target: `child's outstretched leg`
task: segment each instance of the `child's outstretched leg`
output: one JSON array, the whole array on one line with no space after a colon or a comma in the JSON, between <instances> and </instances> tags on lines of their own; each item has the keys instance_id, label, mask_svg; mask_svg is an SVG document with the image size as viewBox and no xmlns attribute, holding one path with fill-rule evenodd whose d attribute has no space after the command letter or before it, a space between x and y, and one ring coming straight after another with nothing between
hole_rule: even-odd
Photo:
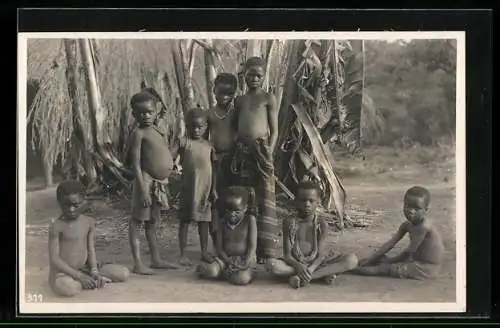
<instances>
[{"instance_id":1,"label":"child's outstretched leg","mask_svg":"<svg viewBox=\"0 0 500 328\"><path fill-rule=\"evenodd\" d=\"M266 266L266 270L278 278L288 278L288 284L294 288L299 288L305 286L305 283L295 274L296 270L291 266L282 261L284 260L271 258L272 259L268 259L265 265Z\"/></svg>"},{"instance_id":2,"label":"child's outstretched leg","mask_svg":"<svg viewBox=\"0 0 500 328\"><path fill-rule=\"evenodd\" d=\"M355 254L350 254L341 256L333 260L321 267L314 271L311 276L312 280L320 279L324 279L328 283L332 283L334 279L337 274L349 271L357 267L358 263L358 260Z\"/></svg>"},{"instance_id":3,"label":"child's outstretched leg","mask_svg":"<svg viewBox=\"0 0 500 328\"><path fill-rule=\"evenodd\" d=\"M187 238L189 223L185 221L181 221L179 224L179 231L178 238L179 242L180 254L179 264L183 266L192 266L192 262L189 259L185 254L185 250L187 246Z\"/></svg>"},{"instance_id":4,"label":"child's outstretched leg","mask_svg":"<svg viewBox=\"0 0 500 328\"><path fill-rule=\"evenodd\" d=\"M201 252L201 261L209 263L213 262L213 257L209 254L208 249L208 239L210 227L210 222L198 222L198 230L200 242Z\"/></svg>"},{"instance_id":5,"label":"child's outstretched leg","mask_svg":"<svg viewBox=\"0 0 500 328\"><path fill-rule=\"evenodd\" d=\"M141 222L137 220L132 217L129 221L129 240L132 254L133 258L134 264L133 272L139 274L149 275L153 274L153 271L145 265L142 261L140 254L140 241L139 241Z\"/></svg>"}]
</instances>

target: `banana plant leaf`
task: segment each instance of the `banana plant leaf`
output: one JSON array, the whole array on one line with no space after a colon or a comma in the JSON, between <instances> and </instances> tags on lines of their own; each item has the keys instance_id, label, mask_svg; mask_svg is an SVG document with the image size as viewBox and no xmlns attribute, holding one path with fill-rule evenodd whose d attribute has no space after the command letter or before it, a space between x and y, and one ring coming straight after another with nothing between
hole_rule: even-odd
<instances>
[{"instance_id":1,"label":"banana plant leaf","mask_svg":"<svg viewBox=\"0 0 500 328\"><path fill-rule=\"evenodd\" d=\"M336 174L333 169L332 162L333 159L328 149L324 144L321 139L320 133L313 123L305 108L300 104L292 104L292 107L306 133L311 145L312 152L317 161L328 182L329 187L329 196L325 204L324 204L327 210L336 212L338 217L341 222L340 225L343 226L342 222L344 215L344 207L346 195L344 187L338 176Z\"/></svg>"}]
</instances>

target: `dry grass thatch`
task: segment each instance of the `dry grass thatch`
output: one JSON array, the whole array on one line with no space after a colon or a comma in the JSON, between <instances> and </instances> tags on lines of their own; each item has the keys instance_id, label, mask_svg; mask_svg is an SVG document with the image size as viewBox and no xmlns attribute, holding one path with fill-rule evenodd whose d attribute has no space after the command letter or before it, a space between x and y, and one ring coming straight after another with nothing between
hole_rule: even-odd
<instances>
[{"instance_id":1,"label":"dry grass thatch","mask_svg":"<svg viewBox=\"0 0 500 328\"><path fill-rule=\"evenodd\" d=\"M116 147L120 138L120 125L123 120L130 126L132 122L129 109L129 98L140 89L142 82L158 90L163 90L162 95L167 111L162 123L167 131L175 129L175 119L178 114L175 99L178 94L171 54L172 41L144 40L100 40L95 43L98 57L97 71L103 104L107 112L106 129L112 142ZM28 118L34 131L32 141L34 146L43 150L45 162L54 163L58 156L65 158L67 145L73 130L70 100L68 94L65 72L66 68L66 60L62 39L34 39L28 41L28 61L27 66L28 78L39 80L40 88L33 102L32 108L27 111L32 114ZM196 61L194 78L195 99L196 103L206 104L202 52L197 52L201 59ZM77 97L84 115L89 115L83 74L79 74ZM160 76L166 74L168 84L160 89ZM83 121L85 132L90 140L90 125Z\"/></svg>"}]
</instances>

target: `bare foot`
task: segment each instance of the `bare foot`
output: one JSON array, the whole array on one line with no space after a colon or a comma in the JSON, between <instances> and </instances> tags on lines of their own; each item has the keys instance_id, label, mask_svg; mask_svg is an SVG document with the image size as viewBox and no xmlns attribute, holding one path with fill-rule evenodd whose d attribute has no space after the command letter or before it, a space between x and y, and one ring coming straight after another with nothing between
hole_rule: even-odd
<instances>
[{"instance_id":1,"label":"bare foot","mask_svg":"<svg viewBox=\"0 0 500 328\"><path fill-rule=\"evenodd\" d=\"M191 267L193 265L190 259L185 256L182 256L179 260L179 264L182 266L187 267Z\"/></svg>"},{"instance_id":2,"label":"bare foot","mask_svg":"<svg viewBox=\"0 0 500 328\"><path fill-rule=\"evenodd\" d=\"M257 259L257 263L260 264L265 264L266 262L266 258L262 257L260 257Z\"/></svg>"},{"instance_id":3,"label":"bare foot","mask_svg":"<svg viewBox=\"0 0 500 328\"><path fill-rule=\"evenodd\" d=\"M301 286L301 281L299 277L294 275L290 277L289 282L290 286L291 286L296 289L300 288Z\"/></svg>"},{"instance_id":4,"label":"bare foot","mask_svg":"<svg viewBox=\"0 0 500 328\"><path fill-rule=\"evenodd\" d=\"M136 264L133 269L132 272L143 275L153 275L154 273L155 272L143 264Z\"/></svg>"},{"instance_id":5,"label":"bare foot","mask_svg":"<svg viewBox=\"0 0 500 328\"><path fill-rule=\"evenodd\" d=\"M160 260L161 261L155 261L151 263L150 267L154 269L179 269L180 267L180 266L174 263L169 262Z\"/></svg>"},{"instance_id":6,"label":"bare foot","mask_svg":"<svg viewBox=\"0 0 500 328\"><path fill-rule=\"evenodd\" d=\"M337 277L334 273L333 275L331 275L324 277L324 279L325 283L329 285L333 285Z\"/></svg>"},{"instance_id":7,"label":"bare foot","mask_svg":"<svg viewBox=\"0 0 500 328\"><path fill-rule=\"evenodd\" d=\"M206 252L202 252L201 257L201 261L204 262L208 263L212 263L214 262L214 258L210 253Z\"/></svg>"}]
</instances>

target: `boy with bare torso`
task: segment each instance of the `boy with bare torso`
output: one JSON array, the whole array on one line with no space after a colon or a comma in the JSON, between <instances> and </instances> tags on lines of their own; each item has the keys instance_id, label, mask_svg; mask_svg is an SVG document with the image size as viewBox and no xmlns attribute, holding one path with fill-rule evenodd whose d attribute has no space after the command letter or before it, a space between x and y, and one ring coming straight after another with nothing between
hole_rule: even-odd
<instances>
[{"instance_id":1,"label":"boy with bare torso","mask_svg":"<svg viewBox=\"0 0 500 328\"><path fill-rule=\"evenodd\" d=\"M372 255L367 258L360 261L360 267L356 268L353 272L363 275L384 276L421 280L435 277L439 272L444 255L444 245L440 233L429 221L426 217L429 207L431 197L429 191L425 188L419 186L415 186L406 191L404 198L404 206L403 210L406 220L402 223L397 231L391 239L384 244ZM408 248L397 256L390 258L385 256L407 233L410 238L410 244Z\"/></svg>"},{"instance_id":2,"label":"boy with bare torso","mask_svg":"<svg viewBox=\"0 0 500 328\"><path fill-rule=\"evenodd\" d=\"M166 184L173 169L173 159L161 131L157 129L154 123L159 111L157 106L158 102L156 97L146 91L142 91L132 97L131 104L133 116L140 126L134 131L130 152L135 179L133 187L132 206L132 214L129 224L129 237L134 263L134 273L149 275L154 272L141 261L139 236L141 224L144 224L146 236L149 245L151 256L151 269L165 269L176 268L176 265L163 261L160 257L157 243L156 228L160 218L161 207L168 207Z\"/></svg>"},{"instance_id":3,"label":"boy with bare torso","mask_svg":"<svg viewBox=\"0 0 500 328\"><path fill-rule=\"evenodd\" d=\"M308 181L298 184L296 199L297 218L288 218L283 221L283 259L272 259L267 262L266 269L278 277L288 278L289 284L295 288L306 286L310 281L321 279L327 283L332 283L337 274L351 270L357 266L358 262L357 257L353 254L345 255L328 248L327 240L329 227L326 221L317 217L316 211L320 200L320 190L317 184Z\"/></svg>"},{"instance_id":4,"label":"boy with bare torso","mask_svg":"<svg viewBox=\"0 0 500 328\"><path fill-rule=\"evenodd\" d=\"M234 127L234 98L237 88L237 78L233 74L227 73L219 73L214 82L214 92L217 103L216 107L209 109L208 116L208 123L209 139L214 146L216 158L216 163L217 189L221 191L232 185L230 168L231 162L231 158L236 142L236 131Z\"/></svg>"},{"instance_id":5,"label":"boy with bare torso","mask_svg":"<svg viewBox=\"0 0 500 328\"><path fill-rule=\"evenodd\" d=\"M79 214L83 202L84 186L78 181L64 181L58 187L56 193L58 202L62 212L61 216L51 224L49 235L49 256L50 262L49 285L54 292L61 296L73 296L85 289L91 289L102 288L106 283L126 281L129 275L129 271L126 267L115 264L99 264L96 258L95 243L95 227L93 218Z\"/></svg>"},{"instance_id":6,"label":"boy with bare torso","mask_svg":"<svg viewBox=\"0 0 500 328\"><path fill-rule=\"evenodd\" d=\"M247 93L235 99L235 125L238 135L238 142L235 157L232 169L240 173L241 183L255 188L258 205L258 247L257 252L258 260L261 264L268 258L275 258L278 241L279 228L276 213L273 153L278 139L278 109L275 98L272 94L268 93L262 89L265 73L265 63L261 57L251 57L245 64L245 81L248 87Z\"/></svg>"},{"instance_id":7,"label":"boy with bare torso","mask_svg":"<svg viewBox=\"0 0 500 328\"><path fill-rule=\"evenodd\" d=\"M207 114L202 108L193 108L186 113L187 138L183 138L179 140L173 153L176 156L180 154L182 168L182 178L180 196L179 221L180 219L179 230L180 264L184 266L191 266L191 261L185 254L185 249L187 245L187 235L189 225L193 222L197 223L200 242L201 252L201 260L210 263L214 260L208 251L208 241L212 217L212 204L217 196L215 190L215 178L214 167L215 153L212 145L209 141L204 139L207 127Z\"/></svg>"},{"instance_id":8,"label":"boy with bare torso","mask_svg":"<svg viewBox=\"0 0 500 328\"><path fill-rule=\"evenodd\" d=\"M245 285L250 283L253 278L253 268L256 263L257 229L256 218L249 210L252 206L254 199L253 191L249 188L238 186L231 186L224 191L222 196L219 200L221 217L217 223L217 236L216 247L218 255L212 263L203 263L199 265L197 269L198 275L202 278L223 278L236 285Z\"/></svg>"}]
</instances>

